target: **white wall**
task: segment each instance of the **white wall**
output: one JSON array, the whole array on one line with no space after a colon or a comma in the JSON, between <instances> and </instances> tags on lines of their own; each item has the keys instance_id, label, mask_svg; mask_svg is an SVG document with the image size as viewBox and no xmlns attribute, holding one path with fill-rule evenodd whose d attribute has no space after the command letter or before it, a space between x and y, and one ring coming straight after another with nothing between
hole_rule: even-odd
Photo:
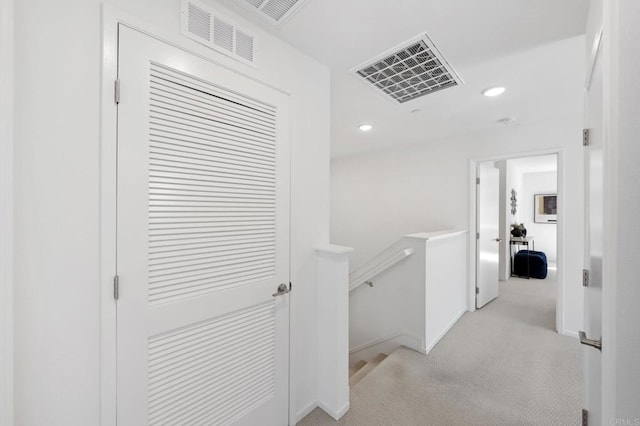
<instances>
[{"instance_id":1,"label":"white wall","mask_svg":"<svg viewBox=\"0 0 640 426\"><path fill-rule=\"evenodd\" d=\"M557 224L539 223L534 223L534 194L555 194L557 191L557 172L544 172L542 173L524 173L523 180L521 222L523 222L527 230L527 236L534 237L535 251L541 251L545 253L549 262L557 262ZM571 243L571 235L566 243Z\"/></svg>"},{"instance_id":2,"label":"white wall","mask_svg":"<svg viewBox=\"0 0 640 426\"><path fill-rule=\"evenodd\" d=\"M511 237L511 225L514 223L522 223L523 195L523 176L522 172L515 164L513 160L503 160L495 162L500 172L500 219L499 223L501 240L499 251L499 279L503 281L509 279L511 272L511 247L509 241ZM515 214L511 214L511 191L516 190L517 205Z\"/></svg>"},{"instance_id":3,"label":"white wall","mask_svg":"<svg viewBox=\"0 0 640 426\"><path fill-rule=\"evenodd\" d=\"M12 368L13 350L13 252L13 115L13 58L13 0L0 0L0 94L0 161L0 317L0 426L11 426L13 422L13 402L12 398L13 380Z\"/></svg>"},{"instance_id":4,"label":"white wall","mask_svg":"<svg viewBox=\"0 0 640 426\"><path fill-rule=\"evenodd\" d=\"M101 24L100 0L26 0L15 3L16 86L15 165L16 218L15 229L15 389L16 425L81 426L99 424L100 312L100 255L99 216ZM295 326L296 350L294 360L298 411L314 404L317 396L316 357L316 246L328 243L329 170L329 74L325 68L257 28L253 28L259 39L259 68L255 70L218 55L216 60L292 93L294 119L292 157L292 202L291 273L297 306L291 317ZM179 34L180 0L111 0L111 4L169 33ZM248 22L240 21L243 26L252 28Z\"/></svg>"},{"instance_id":5,"label":"white wall","mask_svg":"<svg viewBox=\"0 0 640 426\"><path fill-rule=\"evenodd\" d=\"M576 332L582 325L582 291L581 281L583 238L583 173L581 135L582 127L582 102L581 77L575 84L575 114L554 121L498 128L494 131L474 134L442 141L434 144L405 146L392 150L332 159L331 178L331 242L356 248L352 258L352 265L358 266L405 234L451 228L469 228L469 161L473 158L488 158L505 155L519 156L537 150L564 149L564 166L565 214L568 219L564 231L571 238L567 240L564 275L566 284L564 298L570 303L565 308L563 320L565 331ZM578 52L576 61L582 64L583 56ZM465 267L462 260L459 267Z\"/></svg>"}]
</instances>

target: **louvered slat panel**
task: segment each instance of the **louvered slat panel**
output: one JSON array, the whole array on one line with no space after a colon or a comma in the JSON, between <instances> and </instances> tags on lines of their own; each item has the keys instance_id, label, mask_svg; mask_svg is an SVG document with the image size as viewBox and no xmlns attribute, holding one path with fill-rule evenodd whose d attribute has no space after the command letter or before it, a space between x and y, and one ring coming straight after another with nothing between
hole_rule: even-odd
<instances>
[{"instance_id":1,"label":"louvered slat panel","mask_svg":"<svg viewBox=\"0 0 640 426\"><path fill-rule=\"evenodd\" d=\"M254 115L244 113L235 108L225 108L221 105L210 100L211 96L199 93L192 94L188 92L179 85L167 81L165 84L158 84L154 85L155 92L153 98L151 96L152 104L170 109L183 109L189 112L200 115L221 114L228 116L229 122L238 125L250 128L267 133L275 134L276 130L270 121L255 118Z\"/></svg>"},{"instance_id":2,"label":"louvered slat panel","mask_svg":"<svg viewBox=\"0 0 640 426\"><path fill-rule=\"evenodd\" d=\"M150 425L185 424L229 424L273 396L274 389L275 323L274 300L214 319L149 338L148 344L149 370L149 385L148 412Z\"/></svg>"},{"instance_id":3,"label":"louvered slat panel","mask_svg":"<svg viewBox=\"0 0 640 426\"><path fill-rule=\"evenodd\" d=\"M222 111L237 120L242 120L243 122L250 123L270 129L275 130L272 120L273 113L265 114L259 114L253 109L242 108L234 104L228 105L219 105L210 101L211 94L204 91L194 91L186 88L183 84L174 82L168 79L168 77L163 75L158 75L158 79L156 85L158 92L158 96L165 96L170 95L175 98L185 101L190 101L191 103L204 108L209 108L218 112Z\"/></svg>"},{"instance_id":4,"label":"louvered slat panel","mask_svg":"<svg viewBox=\"0 0 640 426\"><path fill-rule=\"evenodd\" d=\"M151 114L152 112L150 123L153 130L155 122L165 122L166 124L181 125L203 132L219 132L221 135L242 140L256 143L268 147L273 146L273 136L260 132L255 132L248 128L234 125L216 120L203 118L199 116L187 114L172 110L157 108L154 109L152 104Z\"/></svg>"},{"instance_id":5,"label":"louvered slat panel","mask_svg":"<svg viewBox=\"0 0 640 426\"><path fill-rule=\"evenodd\" d=\"M256 153L255 149L245 150L233 149L227 144L216 144L210 140L204 144L200 143L193 143L183 136L181 140L176 143L175 139L164 138L161 136L157 136L152 134L151 137L157 143L159 148L167 150L177 150L180 152L202 155L208 152L214 152L224 158L242 158L257 164L270 164L269 160L265 160L265 156L272 159L274 155L266 155L266 152Z\"/></svg>"},{"instance_id":6,"label":"louvered slat panel","mask_svg":"<svg viewBox=\"0 0 640 426\"><path fill-rule=\"evenodd\" d=\"M261 230L257 231L253 230L237 231L232 231L218 232L212 235L200 234L191 236L167 235L157 236L150 240L149 245L152 249L155 247L162 248L162 252L168 252L170 247L175 247L177 250L185 246L190 246L196 244L206 244L210 242L243 241L251 241L252 237L259 238L272 238L273 230ZM175 240L183 240L180 242Z\"/></svg>"},{"instance_id":7,"label":"louvered slat panel","mask_svg":"<svg viewBox=\"0 0 640 426\"><path fill-rule=\"evenodd\" d=\"M172 123L156 121L150 132L151 136L155 138L163 138L173 141L177 140L184 143L204 144L209 147L214 147L222 152L229 151L239 151L245 153L252 153L258 156L275 157L273 149L245 140L240 140L232 135L228 138L227 135L217 134L214 141L210 132L203 131L176 123ZM161 131L160 135L155 130Z\"/></svg>"},{"instance_id":8,"label":"louvered slat panel","mask_svg":"<svg viewBox=\"0 0 640 426\"><path fill-rule=\"evenodd\" d=\"M170 302L244 285L273 276L275 256L276 187L275 142L275 111L270 107L152 63L150 91L149 190L149 299L152 304Z\"/></svg>"},{"instance_id":9,"label":"louvered slat panel","mask_svg":"<svg viewBox=\"0 0 640 426\"><path fill-rule=\"evenodd\" d=\"M206 81L198 79L175 70L152 62L151 72L155 80L164 80L177 83L187 88L195 89L196 91L227 100L231 102L227 107L233 107L241 111L253 111L257 117L261 117L268 120L275 120L275 108L259 100L249 98L249 97L235 93Z\"/></svg>"},{"instance_id":10,"label":"louvered slat panel","mask_svg":"<svg viewBox=\"0 0 640 426\"><path fill-rule=\"evenodd\" d=\"M157 254L155 262L158 264L169 263L186 258L192 259L205 258L211 254L229 252L234 252L242 250L250 250L259 248L261 249L270 246L272 242L266 241L262 242L258 241L249 241L251 242L230 245L225 243L217 245L211 245L200 248L181 249L163 253L160 251L156 251Z\"/></svg>"},{"instance_id":11,"label":"louvered slat panel","mask_svg":"<svg viewBox=\"0 0 640 426\"><path fill-rule=\"evenodd\" d=\"M208 293L209 283L212 279L209 277L184 281L177 284L171 283L167 286L168 290L165 291L163 287L158 288L156 297L158 302L165 301L172 301L186 298L199 296ZM244 283L268 278L272 276L272 270L267 273L261 272L260 264L258 267L238 271L234 271L233 278L227 278L229 275L220 274L216 277L218 290L224 290L233 288Z\"/></svg>"}]
</instances>

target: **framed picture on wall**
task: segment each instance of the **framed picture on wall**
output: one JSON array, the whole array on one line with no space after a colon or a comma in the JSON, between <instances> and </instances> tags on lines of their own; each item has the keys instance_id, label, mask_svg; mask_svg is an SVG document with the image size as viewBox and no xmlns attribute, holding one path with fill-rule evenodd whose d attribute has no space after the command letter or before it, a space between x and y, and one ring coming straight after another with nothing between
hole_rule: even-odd
<instances>
[{"instance_id":1,"label":"framed picture on wall","mask_svg":"<svg viewBox=\"0 0 640 426\"><path fill-rule=\"evenodd\" d=\"M557 194L534 194L534 223L548 223L553 224L557 223Z\"/></svg>"}]
</instances>

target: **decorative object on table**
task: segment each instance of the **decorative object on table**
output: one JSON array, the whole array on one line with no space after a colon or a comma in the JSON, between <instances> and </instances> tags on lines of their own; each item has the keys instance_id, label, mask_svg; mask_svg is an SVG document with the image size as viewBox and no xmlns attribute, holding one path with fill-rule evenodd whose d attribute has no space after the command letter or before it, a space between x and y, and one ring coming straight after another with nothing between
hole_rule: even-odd
<instances>
[{"instance_id":1,"label":"decorative object on table","mask_svg":"<svg viewBox=\"0 0 640 426\"><path fill-rule=\"evenodd\" d=\"M511 235L514 237L526 237L527 231L524 225L521 223L519 224L515 223L511 225Z\"/></svg>"},{"instance_id":2,"label":"decorative object on table","mask_svg":"<svg viewBox=\"0 0 640 426\"><path fill-rule=\"evenodd\" d=\"M517 213L517 193L514 188L511 191L511 199L510 197L511 205L511 214L514 215Z\"/></svg>"},{"instance_id":3,"label":"decorative object on table","mask_svg":"<svg viewBox=\"0 0 640 426\"><path fill-rule=\"evenodd\" d=\"M557 223L557 194L534 194L534 223L544 223L553 224Z\"/></svg>"}]
</instances>

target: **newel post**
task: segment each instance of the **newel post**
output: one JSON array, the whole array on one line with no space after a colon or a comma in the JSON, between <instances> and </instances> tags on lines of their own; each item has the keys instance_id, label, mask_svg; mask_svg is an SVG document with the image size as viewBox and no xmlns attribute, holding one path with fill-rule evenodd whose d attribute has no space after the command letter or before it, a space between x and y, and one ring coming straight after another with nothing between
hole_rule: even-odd
<instances>
[{"instance_id":1,"label":"newel post","mask_svg":"<svg viewBox=\"0 0 640 426\"><path fill-rule=\"evenodd\" d=\"M317 247L318 277L318 336L319 340L318 365L318 405L336 420L340 419L349 409L349 385L348 380L349 346L349 255L353 250L352 248L333 245Z\"/></svg>"}]
</instances>

